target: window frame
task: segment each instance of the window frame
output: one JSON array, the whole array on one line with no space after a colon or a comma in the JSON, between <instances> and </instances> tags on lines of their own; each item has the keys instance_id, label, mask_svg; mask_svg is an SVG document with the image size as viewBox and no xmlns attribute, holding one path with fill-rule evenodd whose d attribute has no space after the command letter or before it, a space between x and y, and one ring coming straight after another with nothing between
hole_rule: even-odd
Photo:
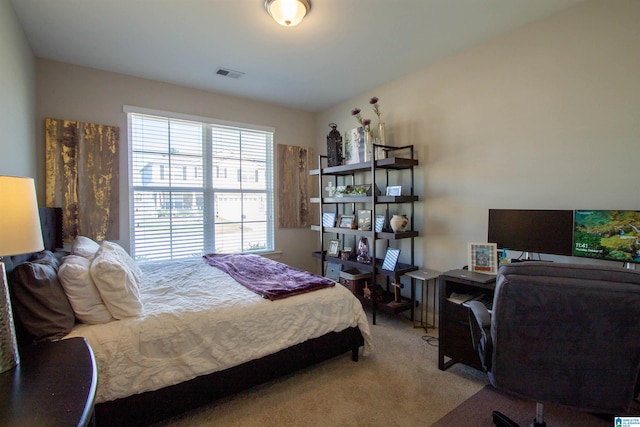
<instances>
[{"instance_id":1,"label":"window frame","mask_svg":"<svg viewBox=\"0 0 640 427\"><path fill-rule=\"evenodd\" d=\"M134 197L140 186L135 184L133 142L132 115L147 115L169 120L181 120L203 124L203 137L201 178L195 175L195 179L202 179L202 187L192 187L178 184L174 186L169 185L151 186L145 187L145 191L154 190L157 194L167 192L178 194L185 192L202 193L204 207L201 221L202 231L202 248L205 253L214 251L216 239L215 231L216 225L214 199L224 193L240 194L241 206L247 196L257 193L266 195L266 221L257 221L266 227L265 248L252 250L247 248L249 242L245 240L244 226L255 221L247 220L243 214L239 221L232 222L241 225L240 242L241 252L260 253L273 252L275 248L275 145L274 137L275 128L264 126L216 119L124 105L123 110L126 114L128 148L127 152L129 171L127 182L129 197L130 252L132 257L138 261L146 259L136 253L136 201ZM226 179L228 169L223 165L214 165L214 138L211 131L217 127L231 128L241 133L255 131L264 132L268 146L265 147L266 158L264 159L265 175L265 189L255 189L250 186L242 188L243 184L251 184L250 180L245 183L241 180L236 188L222 188L213 184L216 179ZM171 250L168 258L154 258L154 260L184 258L182 255L175 256ZM250 171L245 172L241 165L238 174L242 171L241 177ZM239 158L240 164L244 163L242 153ZM223 166L225 175L221 177L220 170ZM166 173L170 177L174 173L170 170ZM239 139L239 148L243 146ZM180 178L184 177L180 171Z\"/></svg>"}]
</instances>

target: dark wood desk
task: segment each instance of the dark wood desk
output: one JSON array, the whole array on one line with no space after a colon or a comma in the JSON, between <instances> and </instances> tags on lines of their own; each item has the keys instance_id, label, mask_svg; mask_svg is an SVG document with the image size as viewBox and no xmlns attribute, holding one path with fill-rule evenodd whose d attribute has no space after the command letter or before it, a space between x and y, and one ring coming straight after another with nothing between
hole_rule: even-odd
<instances>
[{"instance_id":1,"label":"dark wood desk","mask_svg":"<svg viewBox=\"0 0 640 427\"><path fill-rule=\"evenodd\" d=\"M455 270L441 274L439 278L439 291L440 295L439 314L439 357L438 366L441 371L458 362L482 370L479 355L473 350L469 320L469 308L461 301L457 301L454 294L467 295L466 299L483 296L484 299L492 301L495 288L495 276L489 276L479 273L463 272L465 277L452 275L451 272L460 272L460 270ZM482 281L474 280L478 277L482 277Z\"/></svg>"},{"instance_id":2,"label":"dark wood desk","mask_svg":"<svg viewBox=\"0 0 640 427\"><path fill-rule=\"evenodd\" d=\"M81 426L94 425L94 402L97 383L97 371L93 352L84 338L72 338L53 342L43 343L31 346L21 351L19 366L0 375L0 426Z\"/></svg>"}]
</instances>

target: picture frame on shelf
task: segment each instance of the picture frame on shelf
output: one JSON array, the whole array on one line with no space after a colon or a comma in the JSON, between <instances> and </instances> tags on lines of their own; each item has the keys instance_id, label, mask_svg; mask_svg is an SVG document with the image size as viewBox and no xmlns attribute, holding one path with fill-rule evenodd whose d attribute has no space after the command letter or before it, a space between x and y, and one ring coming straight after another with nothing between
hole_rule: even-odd
<instances>
[{"instance_id":1,"label":"picture frame on shelf","mask_svg":"<svg viewBox=\"0 0 640 427\"><path fill-rule=\"evenodd\" d=\"M350 228L355 228L355 215L341 215L339 221L339 228L347 228L352 229Z\"/></svg>"},{"instance_id":2,"label":"picture frame on shelf","mask_svg":"<svg viewBox=\"0 0 640 427\"><path fill-rule=\"evenodd\" d=\"M345 246L342 251L341 256L343 260L348 260L351 258L352 248L353 247Z\"/></svg>"},{"instance_id":3,"label":"picture frame on shelf","mask_svg":"<svg viewBox=\"0 0 640 427\"><path fill-rule=\"evenodd\" d=\"M484 273L493 275L497 274L497 243L468 243L468 267L469 271Z\"/></svg>"},{"instance_id":4,"label":"picture frame on shelf","mask_svg":"<svg viewBox=\"0 0 640 427\"><path fill-rule=\"evenodd\" d=\"M383 231L386 220L386 219L385 215L380 214L376 214L375 216L375 220L374 231L378 233L379 233Z\"/></svg>"},{"instance_id":5,"label":"picture frame on shelf","mask_svg":"<svg viewBox=\"0 0 640 427\"><path fill-rule=\"evenodd\" d=\"M387 186L385 195L388 196L401 196L402 194L402 186Z\"/></svg>"},{"instance_id":6,"label":"picture frame on shelf","mask_svg":"<svg viewBox=\"0 0 640 427\"><path fill-rule=\"evenodd\" d=\"M339 282L340 274L342 270L342 264L338 263L327 262L325 270L325 277L335 281L335 282Z\"/></svg>"},{"instance_id":7,"label":"picture frame on shelf","mask_svg":"<svg viewBox=\"0 0 640 427\"><path fill-rule=\"evenodd\" d=\"M381 267L383 270L394 271L396 267L399 257L400 253L400 249L392 248L387 248L387 250Z\"/></svg>"},{"instance_id":8,"label":"picture frame on shelf","mask_svg":"<svg viewBox=\"0 0 640 427\"><path fill-rule=\"evenodd\" d=\"M371 230L372 216L372 211L370 210L358 210L358 230L369 231Z\"/></svg>"},{"instance_id":9,"label":"picture frame on shelf","mask_svg":"<svg viewBox=\"0 0 640 427\"><path fill-rule=\"evenodd\" d=\"M347 157L346 164L356 164L364 161L364 131L363 127L358 127L350 130L350 134L349 155L345 157Z\"/></svg>"},{"instance_id":10,"label":"picture frame on shelf","mask_svg":"<svg viewBox=\"0 0 640 427\"><path fill-rule=\"evenodd\" d=\"M334 257L338 257L339 255L340 241L338 240L330 240L329 243L327 251L327 256Z\"/></svg>"},{"instance_id":11,"label":"picture frame on shelf","mask_svg":"<svg viewBox=\"0 0 640 427\"><path fill-rule=\"evenodd\" d=\"M331 228L335 227L336 221L336 213L334 212L324 212L322 216L322 223L323 227L331 227Z\"/></svg>"}]
</instances>

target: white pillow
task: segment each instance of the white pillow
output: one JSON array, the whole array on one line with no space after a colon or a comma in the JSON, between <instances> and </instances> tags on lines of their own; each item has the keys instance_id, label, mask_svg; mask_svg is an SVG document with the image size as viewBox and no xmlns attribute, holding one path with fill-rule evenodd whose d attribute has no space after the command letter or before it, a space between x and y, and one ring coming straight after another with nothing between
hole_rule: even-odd
<instances>
[{"instance_id":1,"label":"white pillow","mask_svg":"<svg viewBox=\"0 0 640 427\"><path fill-rule=\"evenodd\" d=\"M99 324L108 322L114 319L104 303L95 284L92 279L90 273L91 261L81 256L75 255L69 255L64 258L58 272L58 277L75 313L76 317L80 322L90 324Z\"/></svg>"},{"instance_id":2,"label":"white pillow","mask_svg":"<svg viewBox=\"0 0 640 427\"><path fill-rule=\"evenodd\" d=\"M86 258L92 260L96 253L100 247L100 245L91 239L87 237L78 235L74 241L71 252L74 255L78 255Z\"/></svg>"},{"instance_id":3,"label":"white pillow","mask_svg":"<svg viewBox=\"0 0 640 427\"><path fill-rule=\"evenodd\" d=\"M144 312L139 292L139 285L142 275L140 269L122 247L112 242L105 241L100 245L100 249L96 252L95 257L91 263L90 272L104 302L113 317L119 319L138 316Z\"/></svg>"}]
</instances>

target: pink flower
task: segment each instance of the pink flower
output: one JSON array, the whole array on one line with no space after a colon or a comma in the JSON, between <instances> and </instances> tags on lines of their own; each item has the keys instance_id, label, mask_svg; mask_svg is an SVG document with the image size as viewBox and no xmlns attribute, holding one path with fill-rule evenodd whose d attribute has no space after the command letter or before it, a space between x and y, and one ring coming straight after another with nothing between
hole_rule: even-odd
<instances>
[{"instance_id":1,"label":"pink flower","mask_svg":"<svg viewBox=\"0 0 640 427\"><path fill-rule=\"evenodd\" d=\"M369 102L373 107L374 113L377 115L378 119L378 123L380 123L381 112L378 103L378 97L375 97L375 96L371 98Z\"/></svg>"}]
</instances>

